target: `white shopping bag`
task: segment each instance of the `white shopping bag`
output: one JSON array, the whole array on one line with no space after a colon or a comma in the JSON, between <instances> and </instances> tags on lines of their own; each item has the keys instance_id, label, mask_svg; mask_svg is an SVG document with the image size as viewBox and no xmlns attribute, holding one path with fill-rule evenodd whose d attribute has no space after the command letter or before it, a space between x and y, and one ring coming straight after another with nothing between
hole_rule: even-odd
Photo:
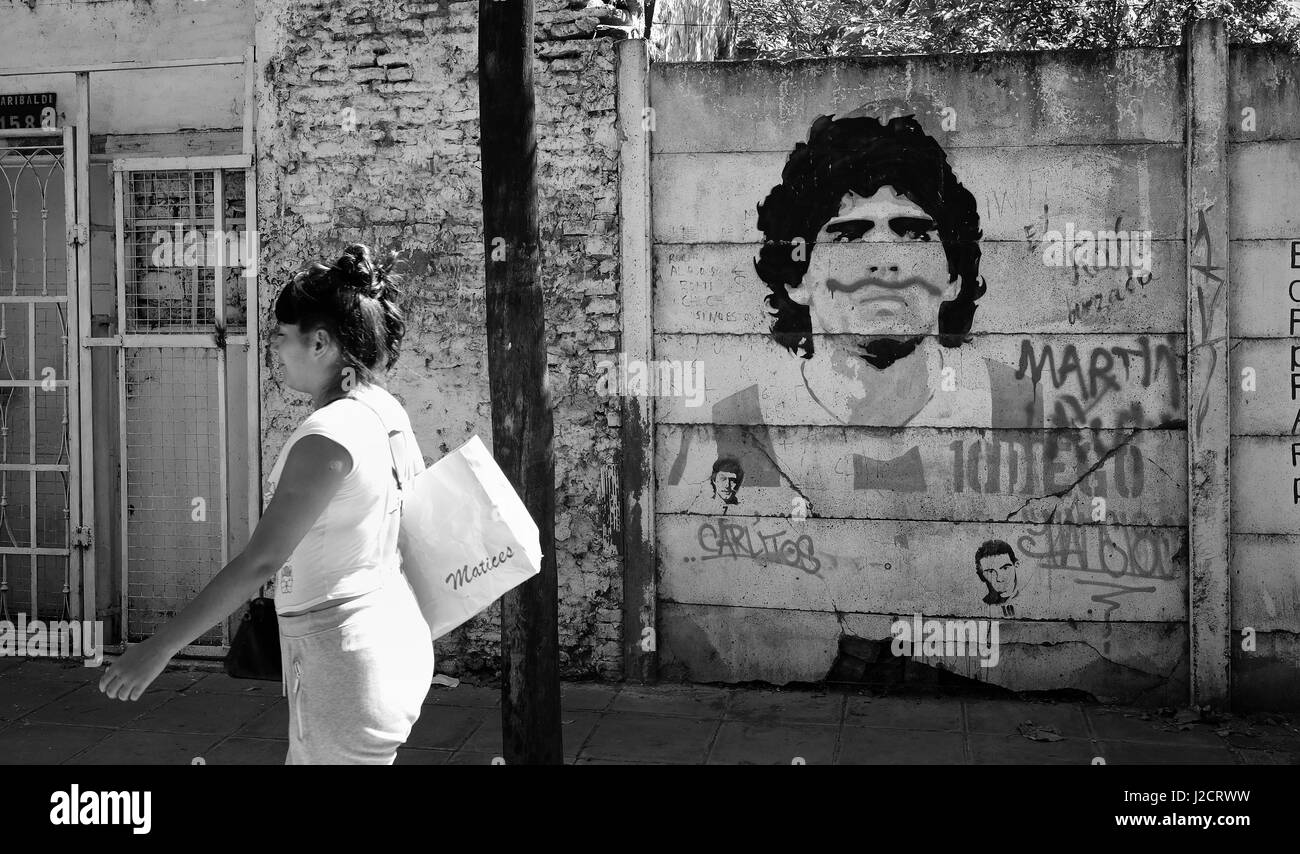
<instances>
[{"instance_id":1,"label":"white shopping bag","mask_svg":"<svg viewBox=\"0 0 1300 854\"><path fill-rule=\"evenodd\" d=\"M542 554L538 528L510 483L477 435L402 486L403 503L399 545L403 558L403 568L435 640L471 619L507 592L540 572Z\"/></svg>"}]
</instances>

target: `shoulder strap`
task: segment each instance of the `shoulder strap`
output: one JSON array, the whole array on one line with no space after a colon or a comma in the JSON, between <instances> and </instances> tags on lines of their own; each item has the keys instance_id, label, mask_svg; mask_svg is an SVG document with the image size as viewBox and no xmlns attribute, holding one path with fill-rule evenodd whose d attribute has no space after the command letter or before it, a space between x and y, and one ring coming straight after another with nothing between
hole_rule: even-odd
<instances>
[{"instance_id":1,"label":"shoulder strap","mask_svg":"<svg viewBox=\"0 0 1300 854\"><path fill-rule=\"evenodd\" d=\"M368 403L358 397L351 397L349 398L365 406L374 414L379 421L384 437L384 442L390 452L390 457L392 461L392 467L391 471L399 492L401 492L403 485L395 455L393 451L387 426L382 417L376 409Z\"/></svg>"}]
</instances>

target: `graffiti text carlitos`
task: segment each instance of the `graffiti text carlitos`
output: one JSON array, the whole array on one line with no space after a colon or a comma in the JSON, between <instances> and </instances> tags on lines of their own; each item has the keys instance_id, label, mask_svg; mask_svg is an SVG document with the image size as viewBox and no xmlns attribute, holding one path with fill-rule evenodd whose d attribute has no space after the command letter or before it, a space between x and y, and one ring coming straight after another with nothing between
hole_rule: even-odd
<instances>
[{"instance_id":1,"label":"graffiti text carlitos","mask_svg":"<svg viewBox=\"0 0 1300 854\"><path fill-rule=\"evenodd\" d=\"M756 530L751 531L746 525L720 517L715 522L704 522L699 529L697 539L704 553L700 560L724 558L738 559L745 558L757 561L778 563L796 568L810 574L815 574L820 570L821 562L814 554L812 538L806 534L796 536L787 531L766 534Z\"/></svg>"}]
</instances>

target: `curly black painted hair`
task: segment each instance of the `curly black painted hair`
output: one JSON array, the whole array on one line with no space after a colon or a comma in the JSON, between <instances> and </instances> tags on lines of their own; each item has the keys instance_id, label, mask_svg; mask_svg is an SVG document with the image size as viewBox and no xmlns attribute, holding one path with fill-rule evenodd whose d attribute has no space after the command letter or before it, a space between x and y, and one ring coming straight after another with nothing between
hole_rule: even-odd
<instances>
[{"instance_id":1,"label":"curly black painted hair","mask_svg":"<svg viewBox=\"0 0 1300 854\"><path fill-rule=\"evenodd\" d=\"M1018 564L1018 560L1012 547L1005 541L994 539L984 542L977 550L975 557L975 562L977 574L982 573L980 566L980 561L985 558L994 556L1003 555L1009 556L1013 564Z\"/></svg>"},{"instance_id":2,"label":"curly black painted hair","mask_svg":"<svg viewBox=\"0 0 1300 854\"><path fill-rule=\"evenodd\" d=\"M397 262L397 253L389 252L379 261L373 257L370 249L362 244L351 244L333 263L315 262L298 271L281 290L274 303L274 314L279 323L299 325L302 334L324 327L340 345L345 366L352 366L360 383L372 383L377 369L390 370L397 362L406 324L398 302L402 294L398 287L401 277L392 271Z\"/></svg>"},{"instance_id":3,"label":"curly black painted hair","mask_svg":"<svg viewBox=\"0 0 1300 854\"><path fill-rule=\"evenodd\" d=\"M737 459L730 457L720 457L713 465L710 478L710 482L714 482L717 474L721 471L726 471L736 475L737 479L736 487L739 488L743 482L744 476L744 472L740 463Z\"/></svg>"},{"instance_id":4,"label":"curly black painted hair","mask_svg":"<svg viewBox=\"0 0 1300 854\"><path fill-rule=\"evenodd\" d=\"M866 198L887 184L919 206L934 220L947 257L950 281L961 280L958 296L941 304L938 321L940 344L954 348L967 341L978 299L987 291L979 272L981 230L975 197L956 178L940 145L910 116L895 117L883 124L876 118L819 116L811 125L807 143L797 142L782 171L782 180L758 206L758 227L766 239L754 263L758 275L771 291L764 300L773 311L772 337L785 348L808 359L813 355L810 309L791 300L785 286L799 286L807 270L818 232L837 214L843 195L850 190ZM792 252L797 237L805 242L804 253Z\"/></svg>"}]
</instances>

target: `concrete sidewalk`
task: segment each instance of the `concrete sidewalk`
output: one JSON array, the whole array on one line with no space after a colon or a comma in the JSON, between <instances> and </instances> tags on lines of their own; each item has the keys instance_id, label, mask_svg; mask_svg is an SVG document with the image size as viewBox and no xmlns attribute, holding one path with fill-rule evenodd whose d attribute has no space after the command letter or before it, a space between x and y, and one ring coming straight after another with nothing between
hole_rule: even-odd
<instances>
[{"instance_id":1,"label":"concrete sidewalk","mask_svg":"<svg viewBox=\"0 0 1300 854\"><path fill-rule=\"evenodd\" d=\"M1300 719L1295 715L1258 715L1203 722L1187 711L1178 715L1081 703L1048 703L932 696L873 696L865 690L786 691L665 684L653 686L569 682L562 687L564 753L569 764L1013 764L1091 764L1099 756L1109 764L1300 764ZM0 764L191 764L283 764L289 713L278 683L237 680L206 670L169 669L135 704L108 700L95 687L101 670L56 662L0 660ZM462 684L455 688L433 687L407 746L399 752L398 764L488 764L501 753L499 690Z\"/></svg>"}]
</instances>

